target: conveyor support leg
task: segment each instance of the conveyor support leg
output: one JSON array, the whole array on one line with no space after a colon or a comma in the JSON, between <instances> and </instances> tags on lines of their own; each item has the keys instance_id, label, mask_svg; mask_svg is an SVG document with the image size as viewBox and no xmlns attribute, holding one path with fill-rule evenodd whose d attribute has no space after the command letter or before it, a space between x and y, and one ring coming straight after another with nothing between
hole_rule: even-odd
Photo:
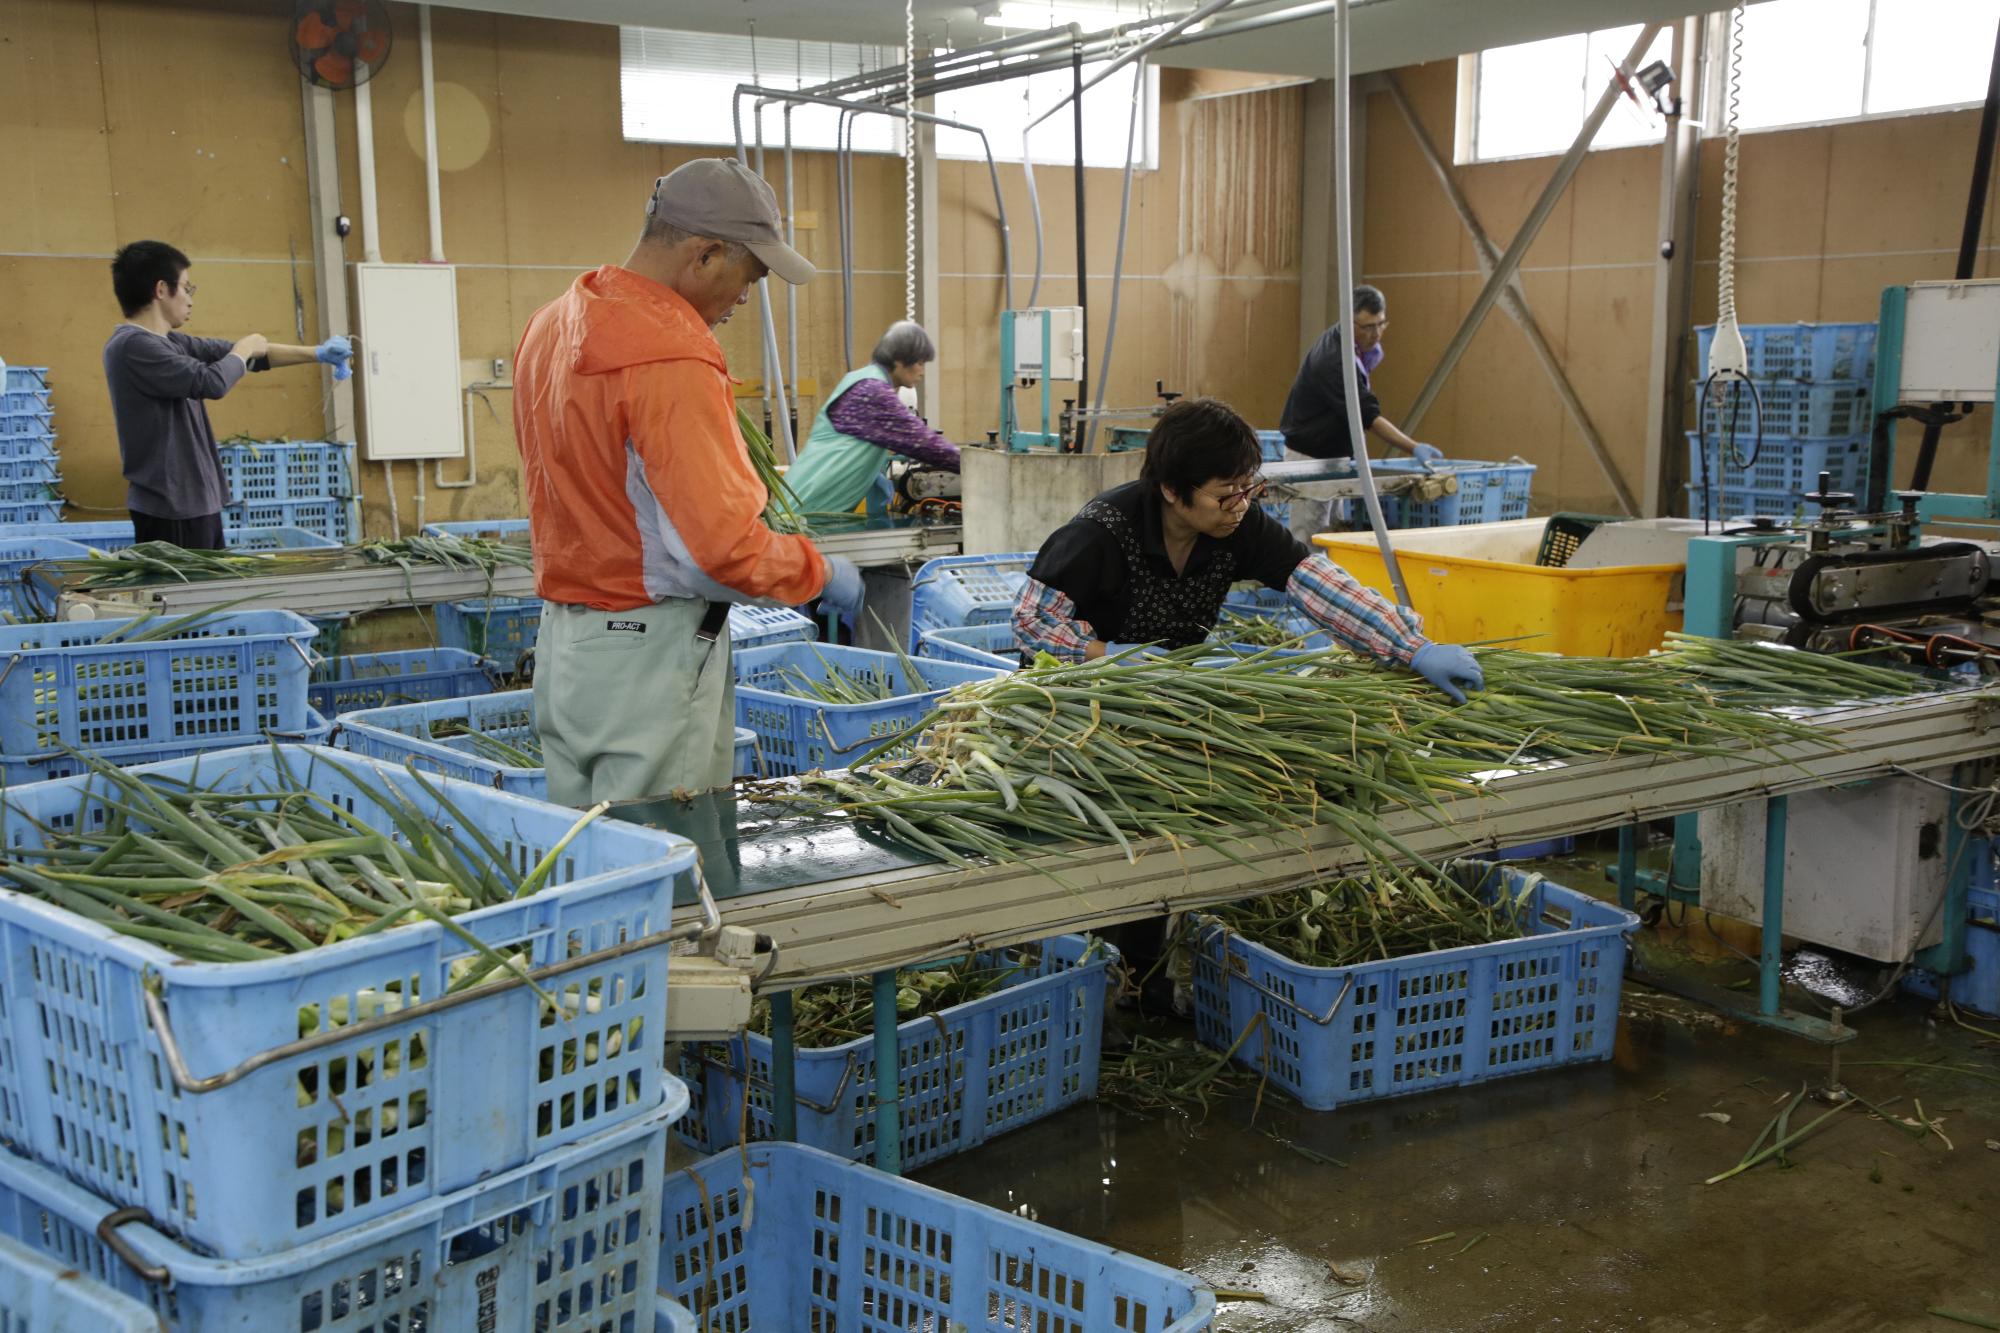
<instances>
[{"instance_id":1,"label":"conveyor support leg","mask_svg":"<svg viewBox=\"0 0 2000 1333\"><path fill-rule=\"evenodd\" d=\"M873 1012L875 1047L875 1166L890 1175L901 1175L899 1106L900 1076L898 1053L897 973L893 968L875 973L873 979Z\"/></svg>"},{"instance_id":2,"label":"conveyor support leg","mask_svg":"<svg viewBox=\"0 0 2000 1333\"><path fill-rule=\"evenodd\" d=\"M797 1141L797 1105L795 1075L795 1037L793 996L790 991L778 991L771 994L772 1071L774 1131L776 1140L787 1142Z\"/></svg>"},{"instance_id":3,"label":"conveyor support leg","mask_svg":"<svg viewBox=\"0 0 2000 1333\"><path fill-rule=\"evenodd\" d=\"M1782 927L1788 798L1776 795L1766 802L1765 857L1761 930L1759 1012L1767 1017L1779 1014L1782 973Z\"/></svg>"}]
</instances>

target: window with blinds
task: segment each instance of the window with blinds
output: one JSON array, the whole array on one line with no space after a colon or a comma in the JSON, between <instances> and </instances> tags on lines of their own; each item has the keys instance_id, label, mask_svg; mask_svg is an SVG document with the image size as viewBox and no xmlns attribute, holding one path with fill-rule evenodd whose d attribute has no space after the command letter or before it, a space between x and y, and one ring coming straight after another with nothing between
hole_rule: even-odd
<instances>
[{"instance_id":1,"label":"window with blinds","mask_svg":"<svg viewBox=\"0 0 2000 1333\"><path fill-rule=\"evenodd\" d=\"M788 90L806 88L901 63L900 47L764 38L732 35L621 27L621 93L623 137L627 140L734 147L733 92L741 83ZM935 100L937 115L985 130L997 160L1020 160L1023 127L1066 95L1073 85L1070 70L1060 69L946 93ZM1123 167L1133 96L1141 99L1134 156L1142 168L1157 166L1158 72L1149 66L1137 88L1128 66L1085 94L1084 156L1087 166ZM840 113L832 108L796 104L792 110L792 142L797 149L834 150ZM1035 163L1066 165L1074 161L1074 124L1066 108L1036 127L1029 144ZM850 143L858 152L901 153L902 123L881 114L854 117ZM940 127L937 140L939 157L984 160L977 137ZM783 107L770 104L761 113L763 141L769 150L783 144ZM755 99L746 97L739 107L745 144L755 144L758 130ZM1104 67L1086 65L1086 81Z\"/></svg>"},{"instance_id":2,"label":"window with blinds","mask_svg":"<svg viewBox=\"0 0 2000 1333\"><path fill-rule=\"evenodd\" d=\"M734 146L733 92L740 83L795 91L901 62L900 47L765 38L680 31L621 26L621 96L623 137L629 141ZM834 150L840 112L832 108L798 105L791 111L794 148ZM858 152L901 153L902 125L886 116L866 115L855 118L850 142ZM764 140L769 148L783 144L783 108L772 104L762 112ZM740 112L745 144L756 143L755 99L745 97Z\"/></svg>"}]
</instances>

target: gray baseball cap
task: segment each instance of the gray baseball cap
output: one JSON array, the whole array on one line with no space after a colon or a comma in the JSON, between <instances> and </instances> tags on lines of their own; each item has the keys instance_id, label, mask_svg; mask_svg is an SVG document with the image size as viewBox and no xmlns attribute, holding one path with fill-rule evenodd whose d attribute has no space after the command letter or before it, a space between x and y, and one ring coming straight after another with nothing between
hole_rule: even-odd
<instances>
[{"instance_id":1,"label":"gray baseball cap","mask_svg":"<svg viewBox=\"0 0 2000 1333\"><path fill-rule=\"evenodd\" d=\"M657 179L647 212L692 235L742 243L782 280L797 286L815 277L816 267L783 241L782 219L773 190L762 178L732 158L703 158L692 161Z\"/></svg>"}]
</instances>

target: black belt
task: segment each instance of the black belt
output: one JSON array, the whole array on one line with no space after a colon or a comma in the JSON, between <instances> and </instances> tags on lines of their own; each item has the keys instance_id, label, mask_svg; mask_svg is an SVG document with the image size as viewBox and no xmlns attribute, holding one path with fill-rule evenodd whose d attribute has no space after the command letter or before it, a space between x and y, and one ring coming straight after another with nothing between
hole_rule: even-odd
<instances>
[{"instance_id":1,"label":"black belt","mask_svg":"<svg viewBox=\"0 0 2000 1333\"><path fill-rule=\"evenodd\" d=\"M723 632L727 624L731 604L726 602L709 602L704 616L694 636L705 642L714 642Z\"/></svg>"}]
</instances>

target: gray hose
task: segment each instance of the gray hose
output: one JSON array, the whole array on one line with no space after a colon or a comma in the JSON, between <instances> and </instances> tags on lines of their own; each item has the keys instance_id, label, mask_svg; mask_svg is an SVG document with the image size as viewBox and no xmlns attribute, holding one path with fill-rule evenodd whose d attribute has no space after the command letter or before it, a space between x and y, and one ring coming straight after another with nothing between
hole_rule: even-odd
<instances>
[{"instance_id":1,"label":"gray hose","mask_svg":"<svg viewBox=\"0 0 2000 1333\"><path fill-rule=\"evenodd\" d=\"M1127 158L1124 171L1110 302L1101 363L1097 366L1097 389L1094 406L1100 414L1105 404L1116 334L1136 143L1136 134L1141 106L1144 100L1144 82L1146 61L1143 57L1134 64L1133 96L1128 127ZM1094 414L1087 423L1084 453L1094 452L1099 418Z\"/></svg>"},{"instance_id":2,"label":"gray hose","mask_svg":"<svg viewBox=\"0 0 2000 1333\"><path fill-rule=\"evenodd\" d=\"M1389 536L1372 474L1358 397L1358 368L1354 347L1352 300L1355 279L1352 249L1350 121L1350 29L1349 0L1337 0L1334 103L1336 109L1334 190L1337 263L1337 290L1346 309L1341 320L1342 369L1349 434L1366 510L1399 605L1409 609L1412 602Z\"/></svg>"}]
</instances>

